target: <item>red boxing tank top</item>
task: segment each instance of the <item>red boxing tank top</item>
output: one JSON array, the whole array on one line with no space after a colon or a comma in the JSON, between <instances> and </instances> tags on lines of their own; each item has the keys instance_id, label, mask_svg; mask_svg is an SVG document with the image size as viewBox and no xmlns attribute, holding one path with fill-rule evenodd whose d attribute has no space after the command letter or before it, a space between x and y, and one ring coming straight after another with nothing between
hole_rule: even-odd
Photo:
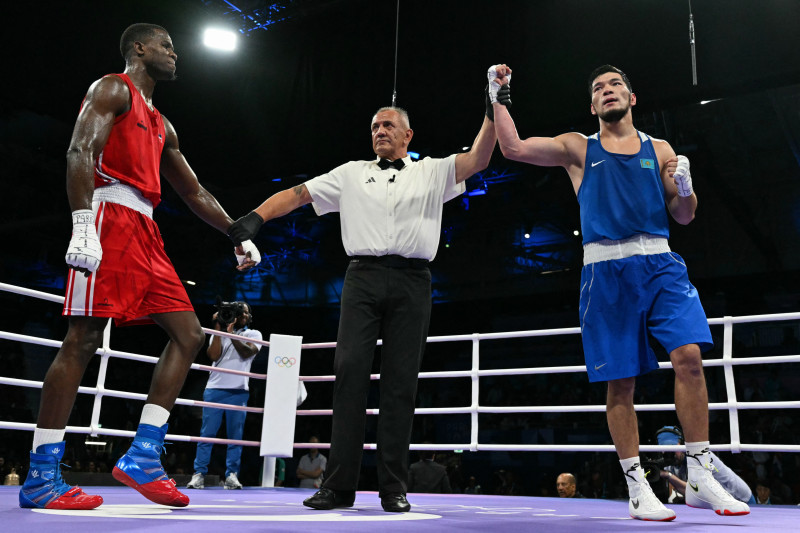
<instances>
[{"instance_id":1,"label":"red boxing tank top","mask_svg":"<svg viewBox=\"0 0 800 533\"><path fill-rule=\"evenodd\" d=\"M117 76L127 84L131 95L131 109L116 118L107 142L95 162L95 188L115 183L122 183L138 189L156 207L160 201L160 163L165 137L165 127L161 115L155 108L150 110L140 93L126 74L109 74Z\"/></svg>"}]
</instances>

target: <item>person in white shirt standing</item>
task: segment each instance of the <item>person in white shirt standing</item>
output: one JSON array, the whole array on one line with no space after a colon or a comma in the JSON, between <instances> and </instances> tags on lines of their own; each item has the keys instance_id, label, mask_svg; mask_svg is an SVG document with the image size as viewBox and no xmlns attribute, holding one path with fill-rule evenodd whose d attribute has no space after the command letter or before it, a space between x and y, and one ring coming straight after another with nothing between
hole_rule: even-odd
<instances>
[{"instance_id":1,"label":"person in white shirt standing","mask_svg":"<svg viewBox=\"0 0 800 533\"><path fill-rule=\"evenodd\" d=\"M253 361L260 348L258 344L212 334L207 353L214 367L249 372ZM246 406L249 398L249 378L245 376L220 372L211 372L203 396L203 401L231 405ZM242 302L223 303L218 312L213 315L215 329L260 341L263 335L257 330L249 329L252 319L252 312L249 304ZM216 437L224 415L226 422L226 435L229 440L242 440L246 412L204 407L201 437ZM202 489L205 485L205 476L208 470L213 444L202 442L197 445L193 476L187 488ZM227 449L224 489L241 489L242 485L238 479L241 463L242 445L228 444Z\"/></svg>"},{"instance_id":2,"label":"person in white shirt standing","mask_svg":"<svg viewBox=\"0 0 800 533\"><path fill-rule=\"evenodd\" d=\"M325 470L327 466L327 458L316 448L310 448L307 454L303 455L300 460L296 471L296 475L299 480L299 488L320 488ZM319 439L315 436L311 436L308 443L319 443Z\"/></svg>"},{"instance_id":3,"label":"person in white shirt standing","mask_svg":"<svg viewBox=\"0 0 800 533\"><path fill-rule=\"evenodd\" d=\"M246 241L257 233L263 223L312 202L317 215L339 211L343 245L350 260L341 294L341 311L334 365L335 376L331 446L323 487L303 504L318 510L353 506L361 467L370 376L377 340L381 338L380 398L377 443L377 468L379 493L384 511L405 513L411 509L407 500L408 460L418 375L426 342L431 310L431 275L428 264L436 254L440 238L443 204L466 191L464 180L487 167L496 142L496 134L488 114L470 150L443 158L427 158L414 162L406 152L413 135L406 110L387 106L375 112L371 124L373 150L378 158L365 161L351 161L295 187L276 193L252 212L237 221L227 232L234 242Z\"/></svg>"}]
</instances>

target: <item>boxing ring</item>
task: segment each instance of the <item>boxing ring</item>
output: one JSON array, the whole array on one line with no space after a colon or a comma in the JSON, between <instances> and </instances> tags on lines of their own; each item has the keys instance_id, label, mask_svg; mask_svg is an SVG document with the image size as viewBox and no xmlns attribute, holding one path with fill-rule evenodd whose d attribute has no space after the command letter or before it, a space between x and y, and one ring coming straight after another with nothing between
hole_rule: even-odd
<instances>
[{"instance_id":1,"label":"boxing ring","mask_svg":"<svg viewBox=\"0 0 800 533\"><path fill-rule=\"evenodd\" d=\"M265 459L264 487L222 492L216 489L189 492L192 502L186 509L169 509L144 502L136 492L122 487L102 487L105 504L95 511L70 512L18 509L16 487L0 487L0 515L13 531L39 526L44 522L68 531L97 527L104 530L145 527L153 531L182 529L204 532L234 522L240 527L256 527L268 521L270 531L293 531L322 522L327 531L366 530L377 525L390 532L430 527L432 531L476 530L494 526L504 531L530 531L545 528L554 531L609 531L621 529L637 530L654 525L628 519L627 501L479 495L409 495L412 513L383 513L376 492L360 492L354 508L315 512L300 505L313 490L273 488L270 461ZM605 413L605 405L488 406L479 404L480 377L558 374L585 372L584 365L494 369L481 369L481 345L493 340L580 335L579 327L430 337L428 343L467 343L471 345L471 367L465 370L420 372L419 379L470 379L471 404L462 407L417 408L416 415L470 415L469 442L432 444L412 443L411 450L515 451L532 452L614 452L613 444L504 444L484 443L479 440L479 414L556 413ZM737 399L734 366L800 363L800 355L734 357L734 326L754 323L800 321L800 313L713 318L708 324L723 327L722 357L704 360L705 368L722 367L727 401L709 403L709 410L726 412L730 430L730 443L718 443L712 434L713 451L748 452L800 452L800 445L743 442L740 430L740 411L760 409L799 409L800 401L741 401ZM655 527L677 527L684 531L712 531L733 525L751 531L795 530L800 508L788 506L754 507L750 516L721 518L710 512L680 505L677 521ZM105 385L109 364L116 358L155 364L158 358L111 349L110 324L98 353L100 364L95 387L79 387L79 393L95 397L89 426L67 426L67 432L98 436L134 437L134 432L99 425L104 397L144 401L147 395L109 389ZM0 340L59 348L61 341L0 330ZM235 441L169 433L167 439L174 442L206 442L260 447L260 441ZM62 304L61 296L0 283L0 291ZM264 415L264 408L228 406L179 397L175 405L241 410ZM0 376L1 386L41 388L43 382ZM266 374L244 373L194 363L192 371L235 373L263 381ZM674 411L674 404L636 404L637 412ZM32 431L36 424L0 420L0 429ZM334 375L312 375L298 378L311 388L315 382L333 382ZM331 416L331 409L297 409L296 416ZM641 452L680 451L682 446L641 445ZM302 352L336 347L334 343L301 344ZM294 442L294 448L329 448L329 443ZM240 338L234 335L204 328L205 333ZM660 362L660 369L671 368L671 362ZM376 450L375 443L366 443L364 449ZM367 409L369 416L378 414L378 409Z\"/></svg>"}]
</instances>

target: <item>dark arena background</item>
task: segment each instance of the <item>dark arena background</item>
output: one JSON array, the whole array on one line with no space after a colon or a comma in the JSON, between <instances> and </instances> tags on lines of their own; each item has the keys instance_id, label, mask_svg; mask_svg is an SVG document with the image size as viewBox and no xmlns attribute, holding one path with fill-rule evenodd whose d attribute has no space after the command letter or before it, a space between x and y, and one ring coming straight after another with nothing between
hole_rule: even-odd
<instances>
[{"instance_id":1,"label":"dark arena background","mask_svg":"<svg viewBox=\"0 0 800 533\"><path fill-rule=\"evenodd\" d=\"M393 102L408 110L414 137L409 148L423 157L440 157L469 149L483 121L486 68L500 62L513 67L513 115L521 137L596 132L597 120L589 110L587 75L607 62L626 71L639 101L632 111L636 128L666 141L689 158L700 207L688 226L671 225L670 247L684 258L711 323L716 347L706 354L712 443L727 445L717 452L754 490L760 484L770 489L772 506L753 506L752 516L728 518L674 504L679 520L660 526L710 532L732 524L748 531L793 530L800 513L800 316L800 244L800 3L796 0L535 0L399 0L390 0L170 0L129 2L76 0L3 2L0 11L5 31L0 122L0 149L3 207L0 211L0 283L63 296L71 225L65 186L66 150L82 99L93 80L125 68L117 47L122 30L136 21L160 24L170 32L177 54L177 81L158 83L153 103L176 126L181 150L201 181L235 220L276 192L296 186L347 161L373 158L368 127L375 110ZM297 488L295 470L311 436L330 443L330 417L316 411L296 418L294 457L286 458L284 488L262 488L262 462L257 446L245 446L240 477L246 491L191 491L193 516L160 510L113 481L108 473L131 438L109 435L104 446L86 445L99 437L67 433L66 477L108 495L103 515L50 515L17 508L17 487L0 487L0 518L4 532L44 527L189 531L234 527L297 531L303 528L456 531L473 529L579 531L641 530L654 525L628 520L626 489L601 407L605 400L605 384L590 384L582 371L505 373L500 370L583 366L580 336L573 333L481 341L481 374L470 380L474 360L471 342L431 342L422 372L463 372L457 379L420 379L415 419L412 443L437 448L436 460L448 467L453 496L409 496L414 512L387 518L378 505L374 447L366 450L356 508L331 514L310 511L299 504L310 492ZM496 148L489 168L467 180L467 193L445 205L441 243L432 267L434 299L431 337L576 328L582 254L578 204L565 170L512 163ZM265 259L255 270L239 273L228 237L198 220L164 181L163 200L154 213L168 252L205 327L210 327L216 297L251 303L255 329L303 337L303 343L335 342L342 282L346 264L337 215L316 216L310 205L265 225L254 241ZM14 334L61 341L67 328L58 304L3 289L0 296L0 402L0 481L13 471L24 481L41 391L30 382L41 382L57 348L21 341ZM146 393L153 366L127 359L111 360L106 372L96 357L82 383L94 388L102 372L107 389ZM112 328L112 347L119 351L157 356L168 339L159 328ZM671 405L674 372L664 369L638 379L636 405ZM143 402L110 396L103 398L102 426L133 431ZM164 467L181 484L191 476L196 443L179 440L168 446ZM642 445L655 445L657 429L678 423L673 409L643 409L638 413ZM177 405L170 419L170 434L199 435L201 408ZM303 351L301 376L333 375L333 349ZM333 383L310 381L302 411L330 410ZM209 26L233 30L239 38L234 51L213 50L203 45L203 31ZM562 502L554 491L557 475L572 472L586 500ZM79 394L68 425L83 428L92 424L93 394ZM179 398L201 400L208 372L192 371ZM247 416L244 439L256 443L261 439L261 415ZM264 407L265 380L251 379L250 407ZM210 475L224 476L224 445L214 447ZM696 86L689 35L690 8L695 26ZM766 358L736 367L716 362L733 358ZM266 372L267 348L256 357L253 373ZM375 443L376 417L368 417L366 443ZM729 330L722 317L754 317ZM377 409L378 385L374 381L368 407ZM211 364L203 349L196 362Z\"/></svg>"}]
</instances>

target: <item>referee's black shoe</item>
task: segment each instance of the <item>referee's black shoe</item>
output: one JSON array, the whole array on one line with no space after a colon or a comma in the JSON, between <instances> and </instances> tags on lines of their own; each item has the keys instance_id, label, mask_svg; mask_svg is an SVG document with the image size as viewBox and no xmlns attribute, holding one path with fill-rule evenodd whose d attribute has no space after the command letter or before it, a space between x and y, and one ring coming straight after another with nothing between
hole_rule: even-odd
<instances>
[{"instance_id":1,"label":"referee's black shoe","mask_svg":"<svg viewBox=\"0 0 800 533\"><path fill-rule=\"evenodd\" d=\"M303 505L312 508L322 510L326 510L343 507L352 507L355 499L355 491L335 491L331 489L321 488L312 496L303 501Z\"/></svg>"},{"instance_id":2,"label":"referee's black shoe","mask_svg":"<svg viewBox=\"0 0 800 533\"><path fill-rule=\"evenodd\" d=\"M391 493L381 497L381 504L384 511L391 512L410 512L411 506L407 500L405 494L397 493Z\"/></svg>"}]
</instances>

